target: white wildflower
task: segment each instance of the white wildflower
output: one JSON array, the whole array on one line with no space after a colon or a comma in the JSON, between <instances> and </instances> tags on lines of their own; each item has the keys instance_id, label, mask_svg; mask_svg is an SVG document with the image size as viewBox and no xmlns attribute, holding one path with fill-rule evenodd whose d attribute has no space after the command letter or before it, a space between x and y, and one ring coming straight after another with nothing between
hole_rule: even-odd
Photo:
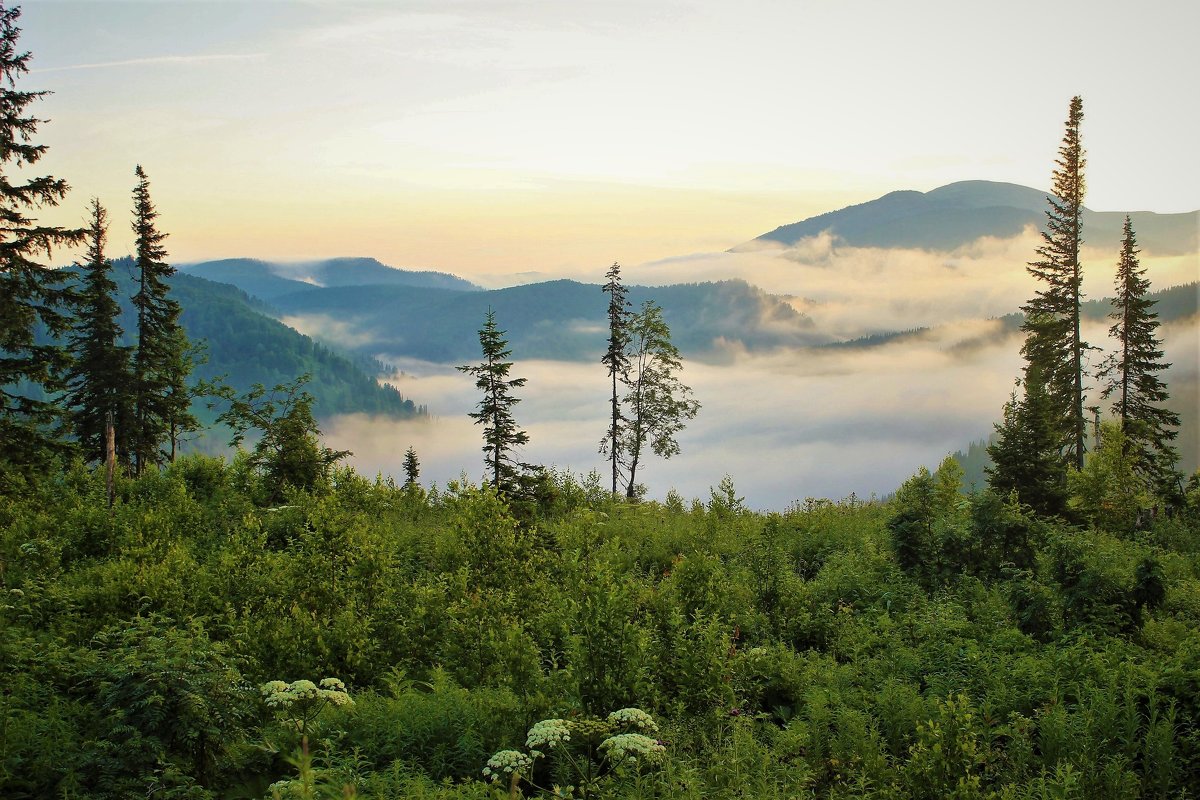
<instances>
[{"instance_id":1,"label":"white wildflower","mask_svg":"<svg viewBox=\"0 0 1200 800\"><path fill-rule=\"evenodd\" d=\"M561 719L551 719L538 722L529 729L527 737L526 746L530 748L547 747L552 748L566 742L570 741L570 732L567 722Z\"/></svg>"},{"instance_id":2,"label":"white wildflower","mask_svg":"<svg viewBox=\"0 0 1200 800\"><path fill-rule=\"evenodd\" d=\"M260 686L260 691L269 707L276 708L286 707L292 704L292 698L289 691L289 685L283 681L279 680L273 680Z\"/></svg>"},{"instance_id":3,"label":"white wildflower","mask_svg":"<svg viewBox=\"0 0 1200 800\"><path fill-rule=\"evenodd\" d=\"M289 692L293 697L294 700L304 700L315 699L319 696L317 687L312 681L306 680L298 680L291 683L289 687Z\"/></svg>"},{"instance_id":4,"label":"white wildflower","mask_svg":"<svg viewBox=\"0 0 1200 800\"><path fill-rule=\"evenodd\" d=\"M631 763L635 763L639 760L657 761L665 751L665 747L656 740L641 734L633 733L615 735L606 739L600 743L599 748L611 762L617 763L624 761Z\"/></svg>"},{"instance_id":5,"label":"white wildflower","mask_svg":"<svg viewBox=\"0 0 1200 800\"><path fill-rule=\"evenodd\" d=\"M300 680L289 683L279 680L270 681L260 686L260 691L269 707L285 711L296 704L323 700L338 706L353 706L353 701L345 690L345 685L341 680L334 678L326 678L321 681L321 687L308 680Z\"/></svg>"},{"instance_id":6,"label":"white wildflower","mask_svg":"<svg viewBox=\"0 0 1200 800\"><path fill-rule=\"evenodd\" d=\"M533 759L523 753L513 750L504 750L498 752L491 757L482 771L483 775L494 782L498 782L503 775L510 775L514 772L528 774L533 764Z\"/></svg>"},{"instance_id":7,"label":"white wildflower","mask_svg":"<svg viewBox=\"0 0 1200 800\"><path fill-rule=\"evenodd\" d=\"M337 706L351 706L355 704L346 691L345 685L340 679L334 678L325 678L320 683L320 688L318 691L320 697Z\"/></svg>"},{"instance_id":8,"label":"white wildflower","mask_svg":"<svg viewBox=\"0 0 1200 800\"><path fill-rule=\"evenodd\" d=\"M647 732L654 733L658 732L658 726L647 712L635 707L628 707L613 712L608 715L607 720L611 724L630 727Z\"/></svg>"}]
</instances>

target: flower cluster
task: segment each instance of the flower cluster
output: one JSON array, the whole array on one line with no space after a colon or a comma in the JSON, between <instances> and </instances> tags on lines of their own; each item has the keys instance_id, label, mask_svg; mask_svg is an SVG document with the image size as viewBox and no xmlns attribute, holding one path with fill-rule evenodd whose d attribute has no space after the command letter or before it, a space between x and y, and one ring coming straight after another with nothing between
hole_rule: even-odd
<instances>
[{"instance_id":1,"label":"flower cluster","mask_svg":"<svg viewBox=\"0 0 1200 800\"><path fill-rule=\"evenodd\" d=\"M661 743L642 734L634 733L613 735L599 744L600 749L612 763L637 763L641 758L650 761L657 761L665 751L665 747Z\"/></svg>"},{"instance_id":2,"label":"flower cluster","mask_svg":"<svg viewBox=\"0 0 1200 800\"><path fill-rule=\"evenodd\" d=\"M272 680L260 686L260 691L264 698L267 705L273 708L281 708L290 705L293 701L289 684L280 680Z\"/></svg>"},{"instance_id":3,"label":"flower cluster","mask_svg":"<svg viewBox=\"0 0 1200 800\"><path fill-rule=\"evenodd\" d=\"M536 723L529 729L526 744L530 748L548 747L553 748L571 740L570 730L567 722L561 719L548 719Z\"/></svg>"},{"instance_id":4,"label":"flower cluster","mask_svg":"<svg viewBox=\"0 0 1200 800\"><path fill-rule=\"evenodd\" d=\"M348 706L353 705L353 700L349 697L344 684L340 679L334 678L326 678L320 681L319 693L322 698L337 706Z\"/></svg>"},{"instance_id":5,"label":"flower cluster","mask_svg":"<svg viewBox=\"0 0 1200 800\"><path fill-rule=\"evenodd\" d=\"M644 732L653 733L658 732L658 726L647 712L635 707L629 707L612 712L607 717L607 721L616 726L623 726L633 728Z\"/></svg>"},{"instance_id":6,"label":"flower cluster","mask_svg":"<svg viewBox=\"0 0 1200 800\"><path fill-rule=\"evenodd\" d=\"M343 682L335 678L327 678L322 680L319 687L310 680L299 680L289 683L279 680L270 681L260 686L260 691L269 707L276 710L285 711L291 708L294 704L323 700L338 706L346 706L353 705L353 701L347 693Z\"/></svg>"},{"instance_id":7,"label":"flower cluster","mask_svg":"<svg viewBox=\"0 0 1200 800\"><path fill-rule=\"evenodd\" d=\"M606 721L592 717L578 717L568 721L569 728L576 739L597 739L606 737L613 732L613 726Z\"/></svg>"},{"instance_id":8,"label":"flower cluster","mask_svg":"<svg viewBox=\"0 0 1200 800\"><path fill-rule=\"evenodd\" d=\"M498 782L503 775L512 775L513 773L528 774L532 767L534 761L530 756L515 750L503 750L494 754L488 761L482 772L484 776L494 782Z\"/></svg>"}]
</instances>

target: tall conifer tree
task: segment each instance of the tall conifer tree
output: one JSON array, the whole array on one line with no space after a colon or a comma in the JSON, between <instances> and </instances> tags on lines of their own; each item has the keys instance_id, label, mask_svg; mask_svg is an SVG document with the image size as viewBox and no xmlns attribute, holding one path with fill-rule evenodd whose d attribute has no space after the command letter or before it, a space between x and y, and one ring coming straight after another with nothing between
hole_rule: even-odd
<instances>
[{"instance_id":1,"label":"tall conifer tree","mask_svg":"<svg viewBox=\"0 0 1200 800\"><path fill-rule=\"evenodd\" d=\"M1125 436L1125 454L1133 457L1134 467L1156 491L1163 491L1174 475L1178 455L1171 443L1177 436L1180 419L1179 415L1161 406L1168 398L1165 384L1157 376L1171 365L1162 361L1161 341L1157 338L1158 316L1152 309L1156 301L1146 298L1150 285L1138 258L1139 251L1130 219L1127 215L1117 271L1110 335L1117 341L1117 349L1106 361L1099 375L1104 382L1102 398L1116 397L1111 410L1119 420Z\"/></svg>"},{"instance_id":2,"label":"tall conifer tree","mask_svg":"<svg viewBox=\"0 0 1200 800\"><path fill-rule=\"evenodd\" d=\"M510 493L516 488L520 465L514 458L514 449L529 442L528 434L519 428L512 413L512 407L521 401L512 395L511 390L525 385L526 378L508 378L513 363L507 360L511 355L503 330L497 330L494 311L489 308L484 327L478 332L484 361L478 365L460 365L457 369L476 378L476 386L483 394L476 411L470 413L476 424L484 424L484 442L485 466L493 486L501 492Z\"/></svg>"},{"instance_id":3,"label":"tall conifer tree","mask_svg":"<svg viewBox=\"0 0 1200 800\"><path fill-rule=\"evenodd\" d=\"M63 273L38 262L38 257L51 257L53 248L72 245L83 237L83 231L41 225L28 214L39 207L56 206L69 190L65 181L48 176L24 176L23 171L40 161L47 148L31 141L42 121L28 114L27 107L47 93L17 91L17 79L28 70L29 53L18 51L20 9L0 6L0 473L12 468L25 474L36 470L51 451L65 446L55 426L61 419L61 407L47 398L63 389L68 357L64 348L38 338L41 332L57 336L69 330L69 304L74 300Z\"/></svg>"},{"instance_id":4,"label":"tall conifer tree","mask_svg":"<svg viewBox=\"0 0 1200 800\"><path fill-rule=\"evenodd\" d=\"M1054 412L1055 426L1059 431L1061 448L1068 462L1081 470L1085 445L1085 423L1083 401L1083 352L1087 347L1080 335L1082 215L1085 184L1083 171L1086 164L1080 136L1080 127L1083 117L1081 97L1076 96L1071 99L1065 133L1053 175L1053 197L1048 197L1047 228L1042 234L1043 244L1036 250L1040 260L1028 264L1028 270L1041 284L1034 297L1022 309L1027 317L1022 327L1027 335L1023 350L1026 360L1043 375Z\"/></svg>"},{"instance_id":5,"label":"tall conifer tree","mask_svg":"<svg viewBox=\"0 0 1200 800\"><path fill-rule=\"evenodd\" d=\"M119 324L120 306L116 296L117 286L111 275L112 263L105 255L107 228L107 214L98 199L93 199L86 239L87 243L86 260L81 266L81 280L79 313L69 343L74 362L69 373L68 404L75 434L85 458L93 462L105 461L107 449L106 434L109 423L113 426L115 455L118 462L128 468L130 461L130 428L133 421L130 349L119 344L123 332Z\"/></svg>"},{"instance_id":6,"label":"tall conifer tree","mask_svg":"<svg viewBox=\"0 0 1200 800\"><path fill-rule=\"evenodd\" d=\"M608 313L609 327L608 346L600 361L606 366L611 383L611 423L600 445L600 453L608 455L611 465L611 492L616 495L621 463L621 442L625 419L622 413L619 389L627 380L630 364L626 349L629 343L630 304L627 298L627 288L621 283L620 264L615 262L605 276L607 281L602 290L609 295Z\"/></svg>"},{"instance_id":7,"label":"tall conifer tree","mask_svg":"<svg viewBox=\"0 0 1200 800\"><path fill-rule=\"evenodd\" d=\"M158 231L155 223L158 213L150 198L148 177L139 164L134 171L138 181L133 193L134 206L135 260L138 276L138 291L133 298L138 324L138 342L134 360L134 411L133 456L135 473L140 474L149 466L161 463L169 456L163 452L163 446L170 445L169 458L174 456L177 430L187 425L186 405L191 400L186 385L188 344L179 322L181 307L169 294L168 280L176 271L166 262L167 254L163 243L167 234Z\"/></svg>"}]
</instances>

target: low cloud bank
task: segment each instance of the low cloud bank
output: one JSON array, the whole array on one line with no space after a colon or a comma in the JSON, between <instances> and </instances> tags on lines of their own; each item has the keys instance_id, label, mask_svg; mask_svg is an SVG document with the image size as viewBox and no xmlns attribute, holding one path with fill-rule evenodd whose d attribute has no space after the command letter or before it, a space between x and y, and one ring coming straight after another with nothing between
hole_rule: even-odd
<instances>
[{"instance_id":1,"label":"low cloud bank","mask_svg":"<svg viewBox=\"0 0 1200 800\"><path fill-rule=\"evenodd\" d=\"M922 464L933 468L947 454L991 432L1022 368L1020 335L992 319L1016 311L1037 287L1024 268L1041 241L1034 231L1013 239L983 239L950 253L844 247L824 236L791 247L693 256L627 268L626 282L653 285L739 278L781 295L814 320L817 329L843 339L902 329L914 332L871 347L787 348L753 354L731 341L715 364L687 360L682 376L704 408L679 438L682 454L668 461L651 456L640 474L653 498L662 498L670 488L700 499L728 473L752 507L779 510L806 498L890 493ZM354 462L363 472L400 475L404 450L412 445L422 462L422 482L443 484L464 474L475 482L482 476L481 430L467 416L479 398L472 381L452 366L379 355L400 370L393 383L434 411L434 419L387 423L359 416L339 417L325 426L332 446L355 450ZM601 364L520 360L519 353L512 374L529 380L513 413L532 438L521 459L579 473L605 470L597 449L606 426L608 386ZM1162 327L1173 407L1186 421L1179 443L1186 469L1195 469L1198 450L1198 324L1196 318ZM1196 280L1196 256L1144 259L1154 290ZM1096 298L1111 295L1116 254L1084 251L1086 295ZM1093 344L1110 348L1106 324L1089 324L1083 335Z\"/></svg>"},{"instance_id":2,"label":"low cloud bank","mask_svg":"<svg viewBox=\"0 0 1200 800\"><path fill-rule=\"evenodd\" d=\"M651 285L741 278L772 293L788 297L793 306L813 319L817 330L844 339L965 320L1004 316L1018 310L1038 286L1025 267L1041 244L1040 234L1029 228L1022 235L1005 239L985 237L949 252L845 246L827 234L807 239L789 247L767 243L753 251L701 254L638 265L624 271L627 282ZM1196 280L1200 268L1197 255L1162 257L1144 254L1141 259L1155 290ZM1084 294L1093 299L1112 295L1117 254L1085 247L1081 256L1084 267Z\"/></svg>"},{"instance_id":3,"label":"low cloud bank","mask_svg":"<svg viewBox=\"0 0 1200 800\"><path fill-rule=\"evenodd\" d=\"M687 363L682 376L704 408L678 439L684 452L670 461L651 457L641 473L652 497L662 498L670 488L701 499L728 473L753 507L779 509L810 496L841 498L853 492L861 496L890 492L921 464L935 465L944 455L988 431L1009 391L1019 365L1015 342L994 326L991 346L967 360L954 351L954 344L988 330L989 323L977 323L865 350L794 349L765 355L741 355L722 365ZM437 411L429 421L384 422L357 415L335 418L325 428L333 447L353 449L355 466L367 473L400 474L404 450L412 445L422 462L422 482L443 484L464 474L476 482L482 475L481 432L468 416L479 398L470 378L438 365L407 364L398 385ZM607 382L601 365L540 361L516 362L512 374L529 380L513 413L532 438L521 458L580 473L604 469L604 460L596 451L605 429Z\"/></svg>"}]
</instances>

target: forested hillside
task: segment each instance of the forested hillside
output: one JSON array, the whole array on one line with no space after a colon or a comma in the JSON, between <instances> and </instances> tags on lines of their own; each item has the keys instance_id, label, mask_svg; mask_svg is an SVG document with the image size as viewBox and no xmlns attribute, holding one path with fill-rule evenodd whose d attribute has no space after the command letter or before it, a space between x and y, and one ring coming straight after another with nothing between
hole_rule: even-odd
<instances>
[{"instance_id":1,"label":"forested hillside","mask_svg":"<svg viewBox=\"0 0 1200 800\"><path fill-rule=\"evenodd\" d=\"M231 284L262 300L270 301L280 295L326 287L360 285L391 285L464 290L473 290L479 287L463 279L441 272L404 270L390 267L370 258L338 258L312 262L276 263L253 259L231 258L181 266L180 272L214 281Z\"/></svg>"},{"instance_id":2,"label":"forested hillside","mask_svg":"<svg viewBox=\"0 0 1200 800\"><path fill-rule=\"evenodd\" d=\"M257 383L269 386L289 382L303 374L312 376L306 388L314 396L314 412L320 417L356 412L406 418L425 412L410 399L402 397L397 390L376 380L385 367L364 355L353 358L312 340L272 318L268 307L234 287L185 274L177 274L170 280L171 290L182 307L181 322L190 340L203 346L194 377L211 380L220 376L230 386L242 392ZM136 292L132 261L127 258L114 260L114 273L122 303L121 327L127 332L136 330L136 313L127 300ZM194 403L196 410L210 419L203 397Z\"/></svg>"}]
</instances>

